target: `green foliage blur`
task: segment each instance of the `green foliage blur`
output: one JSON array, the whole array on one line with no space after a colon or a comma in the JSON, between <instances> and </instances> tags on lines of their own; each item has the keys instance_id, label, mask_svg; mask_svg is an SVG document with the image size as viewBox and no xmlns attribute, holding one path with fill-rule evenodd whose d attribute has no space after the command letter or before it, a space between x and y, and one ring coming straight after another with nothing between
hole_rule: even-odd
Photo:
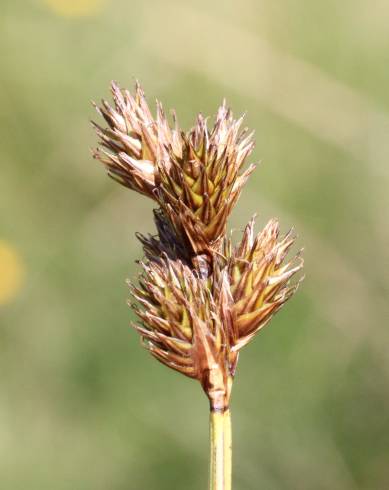
<instances>
[{"instance_id":1,"label":"green foliage blur","mask_svg":"<svg viewBox=\"0 0 389 490\"><path fill-rule=\"evenodd\" d=\"M151 102L157 96L167 108L176 108L181 125L189 129L198 110L212 117L224 96L237 116L247 110L246 124L257 131L254 161L261 161L229 222L236 236L255 211L261 227L274 215L280 219L284 232L294 225L306 258L306 280L297 294L242 354L233 392L234 490L385 490L389 488L388 224L389 100L389 4L384 0L274 1L243 1L19 0L0 0L0 241L4 250L0 257L0 490L119 490L206 489L208 474L208 405L199 385L155 362L140 346L138 336L129 327L132 314L126 304L128 293L124 279L136 277L141 248L133 233L153 231L152 203L109 180L88 150L97 142L88 119L98 119L89 101L108 97L111 78L130 89L139 77Z\"/></svg>"}]
</instances>

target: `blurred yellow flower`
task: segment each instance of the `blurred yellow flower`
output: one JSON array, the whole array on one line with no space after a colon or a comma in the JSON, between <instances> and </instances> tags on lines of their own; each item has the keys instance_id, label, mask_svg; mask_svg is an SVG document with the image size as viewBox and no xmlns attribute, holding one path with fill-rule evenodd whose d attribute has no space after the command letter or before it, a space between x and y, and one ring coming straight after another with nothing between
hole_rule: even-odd
<instances>
[{"instance_id":1,"label":"blurred yellow flower","mask_svg":"<svg viewBox=\"0 0 389 490\"><path fill-rule=\"evenodd\" d=\"M80 17L92 15L100 12L106 0L44 0L47 5L57 14L62 16L71 17Z\"/></svg>"},{"instance_id":2,"label":"blurred yellow flower","mask_svg":"<svg viewBox=\"0 0 389 490\"><path fill-rule=\"evenodd\" d=\"M4 304L12 300L21 288L24 277L24 267L20 256L11 244L0 240L0 305Z\"/></svg>"}]
</instances>

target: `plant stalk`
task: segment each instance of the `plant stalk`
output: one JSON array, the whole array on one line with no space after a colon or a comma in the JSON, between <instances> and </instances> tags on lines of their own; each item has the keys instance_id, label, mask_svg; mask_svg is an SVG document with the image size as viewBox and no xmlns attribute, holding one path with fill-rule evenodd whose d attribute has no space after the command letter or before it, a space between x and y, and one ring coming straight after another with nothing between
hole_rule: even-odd
<instances>
[{"instance_id":1,"label":"plant stalk","mask_svg":"<svg viewBox=\"0 0 389 490\"><path fill-rule=\"evenodd\" d=\"M211 410L210 417L210 481L209 490L231 490L231 475L232 471L231 462L232 458L231 439L231 423L230 412L228 409L224 411L216 410Z\"/></svg>"}]
</instances>

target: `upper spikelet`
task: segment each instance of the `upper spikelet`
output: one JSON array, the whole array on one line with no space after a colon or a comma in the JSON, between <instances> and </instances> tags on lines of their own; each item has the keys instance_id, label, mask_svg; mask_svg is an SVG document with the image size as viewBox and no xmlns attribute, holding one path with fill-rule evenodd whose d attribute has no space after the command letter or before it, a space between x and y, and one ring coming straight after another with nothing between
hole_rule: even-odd
<instances>
[{"instance_id":1,"label":"upper spikelet","mask_svg":"<svg viewBox=\"0 0 389 490\"><path fill-rule=\"evenodd\" d=\"M100 148L94 151L94 157L100 160L106 167L109 175L123 185L148 196L154 199L156 165L166 151L165 146L175 147L176 132L170 129L161 104L157 102L157 114L155 119L150 111L142 87L137 82L134 96L127 90L121 90L116 83L112 81L111 89L115 107L111 107L107 101L103 100L100 107L94 104L97 111L104 119L108 126L104 128L96 123L93 123L100 141Z\"/></svg>"},{"instance_id":2,"label":"upper spikelet","mask_svg":"<svg viewBox=\"0 0 389 490\"><path fill-rule=\"evenodd\" d=\"M194 127L186 134L179 129L176 117L174 126L170 127L161 104L157 101L157 114L154 120L141 88L138 83L133 97L127 90L121 91L116 83L112 81L113 108L103 99L101 107L95 107L108 125L106 129L93 122L100 140L100 147L93 155L105 165L110 176L124 185L157 200L178 235L184 238L193 255L209 253L210 249L218 247L225 232L227 219L249 175L255 167L251 164L246 171L241 171L247 157L253 149L252 133L241 129L243 118L236 120L224 102L219 108L214 125L209 129L205 118L200 114Z\"/></svg>"},{"instance_id":3,"label":"upper spikelet","mask_svg":"<svg viewBox=\"0 0 389 490\"><path fill-rule=\"evenodd\" d=\"M202 115L198 116L195 127L185 135L181 136L181 152L179 155L169 147L169 166L162 160L159 167L160 186L158 192L160 204L178 232L186 236L195 254L207 253L211 248L218 248L221 239L225 233L227 219L248 177L255 167L251 165L246 171L241 172L242 167L253 148L252 136L247 129L241 130L243 118L234 121L231 111L223 104L218 111L214 126L210 129Z\"/></svg>"}]
</instances>

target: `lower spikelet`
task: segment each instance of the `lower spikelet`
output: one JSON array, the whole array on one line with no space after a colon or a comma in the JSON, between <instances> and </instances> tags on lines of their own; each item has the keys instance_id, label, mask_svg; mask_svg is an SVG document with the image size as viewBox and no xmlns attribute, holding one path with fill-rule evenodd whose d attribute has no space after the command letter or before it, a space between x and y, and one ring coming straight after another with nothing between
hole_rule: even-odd
<instances>
[{"instance_id":1,"label":"lower spikelet","mask_svg":"<svg viewBox=\"0 0 389 490\"><path fill-rule=\"evenodd\" d=\"M169 367L200 381L213 406L223 407L229 398L228 379L232 374L229 369L228 362L229 358L228 353L229 345L226 338L227 332L219 311L219 305L215 303L206 280L201 278L187 266L180 261L171 260L165 255L156 262L142 263L143 271L138 288L130 285L133 296L141 306L132 305L136 314L141 319L141 324L134 324L134 328L139 332L143 339L145 348L158 360Z\"/></svg>"},{"instance_id":2,"label":"lower spikelet","mask_svg":"<svg viewBox=\"0 0 389 490\"><path fill-rule=\"evenodd\" d=\"M304 265L299 253L289 261L284 261L295 239L290 232L279 241L279 225L272 219L259 234L254 235L254 218L245 228L241 242L234 248L227 239L224 244L224 254L216 254L213 258L213 272L205 279L199 272L173 256L177 255L175 251L168 255L164 242L170 235L161 233L159 242L153 237L146 239L141 236L148 262L142 264L143 270L139 287L131 286L132 295L141 306L132 305L142 323L133 325L144 340L144 345L154 357L164 364L188 376L199 380L214 405L228 404L230 388L235 372L239 350L246 345L296 291L299 282L291 283L291 279Z\"/></svg>"},{"instance_id":3,"label":"lower spikelet","mask_svg":"<svg viewBox=\"0 0 389 490\"><path fill-rule=\"evenodd\" d=\"M295 240L291 231L279 241L279 223L272 219L258 235L254 236L254 218L245 228L242 240L238 246L234 248L228 261L228 267L232 300L232 306L238 334L238 341L233 349L239 349L248 343L258 331L266 325L272 317L296 291L300 281L291 282L292 277L303 268L303 260L300 252L288 261L284 261Z\"/></svg>"}]
</instances>

